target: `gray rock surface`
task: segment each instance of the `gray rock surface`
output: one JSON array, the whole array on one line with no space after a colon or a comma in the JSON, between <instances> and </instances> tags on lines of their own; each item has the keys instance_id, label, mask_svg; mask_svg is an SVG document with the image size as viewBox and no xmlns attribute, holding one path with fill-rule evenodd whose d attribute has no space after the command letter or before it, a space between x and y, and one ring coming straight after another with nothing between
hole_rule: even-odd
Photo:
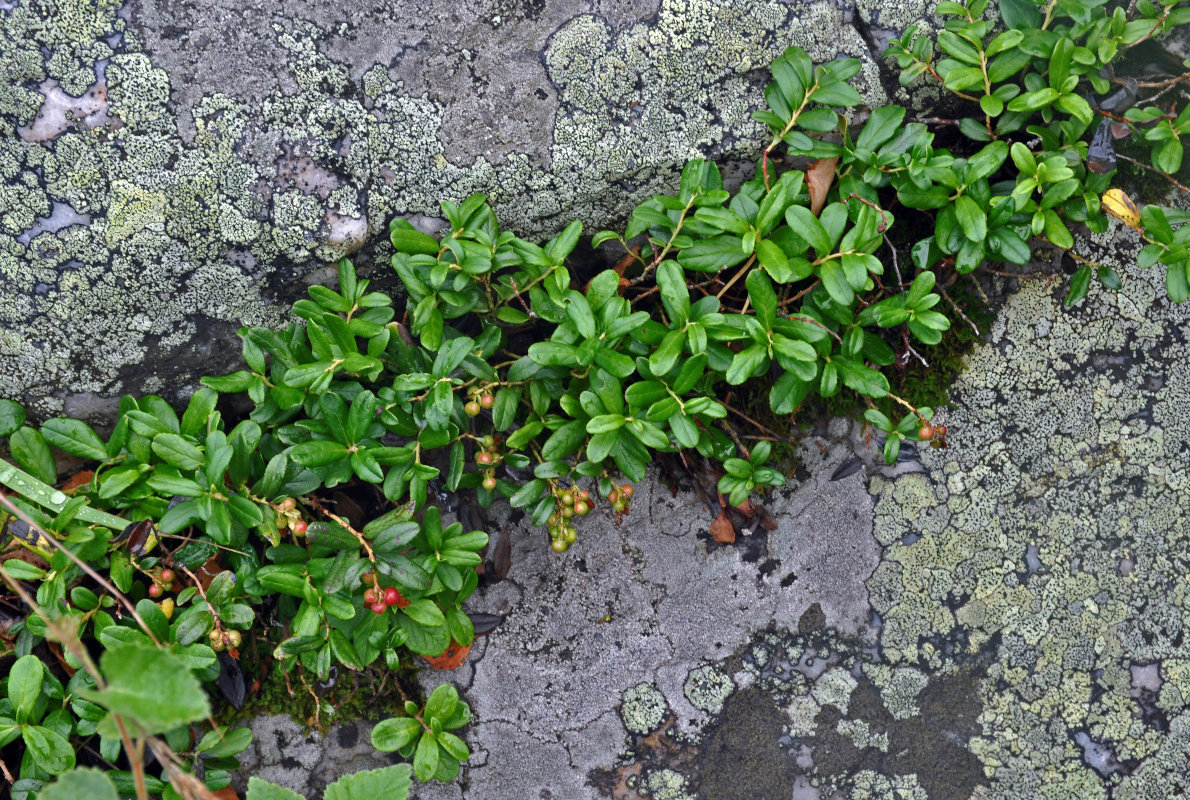
<instances>
[{"instance_id":1,"label":"gray rock surface","mask_svg":"<svg viewBox=\"0 0 1190 800\"><path fill-rule=\"evenodd\" d=\"M885 101L881 70L870 43L924 15L929 2L914 0L888 7L820 0L664 0L641 4L618 0L393 0L371 5L243 0L236 3L93 0L13 0L0 10L0 294L0 396L28 402L35 418L65 413L102 423L122 393L158 392L173 402L187 398L200 375L225 372L237 364L239 325L280 325L308 281L327 282L326 264L350 252L378 259L374 274L395 282L385 259L384 231L394 215L437 216L440 202L486 191L507 226L528 237L548 236L576 217L595 228L617 223L641 199L674 185L683 163L695 156L751 160L761 127L752 120L772 58L792 43L805 47L816 60L855 55L865 64L856 82L870 104Z\"/></svg>"}]
</instances>

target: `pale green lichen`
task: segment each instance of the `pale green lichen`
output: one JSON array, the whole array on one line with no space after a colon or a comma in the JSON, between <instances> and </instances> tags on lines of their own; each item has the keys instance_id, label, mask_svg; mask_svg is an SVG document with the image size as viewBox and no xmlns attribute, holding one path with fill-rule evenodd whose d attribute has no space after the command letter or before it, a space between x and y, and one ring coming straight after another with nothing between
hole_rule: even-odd
<instances>
[{"instance_id":1,"label":"pale green lichen","mask_svg":"<svg viewBox=\"0 0 1190 800\"><path fill-rule=\"evenodd\" d=\"M889 743L887 732L879 731L873 731L869 723L863 720L845 719L839 721L836 728L839 733L849 738L857 749L874 748L883 752L887 752Z\"/></svg>"},{"instance_id":2,"label":"pale green lichen","mask_svg":"<svg viewBox=\"0 0 1190 800\"><path fill-rule=\"evenodd\" d=\"M894 719L899 720L908 719L921 712L916 702L917 697L928 683L928 676L919 670L910 667L892 668L883 664L863 664L863 671L873 682L882 687L881 698L885 706Z\"/></svg>"},{"instance_id":3,"label":"pale green lichen","mask_svg":"<svg viewBox=\"0 0 1190 800\"><path fill-rule=\"evenodd\" d=\"M914 775L887 776L872 770L863 770L856 775L848 800L931 800Z\"/></svg>"},{"instance_id":4,"label":"pale green lichen","mask_svg":"<svg viewBox=\"0 0 1190 800\"><path fill-rule=\"evenodd\" d=\"M727 698L735 689L735 685L731 677L714 665L705 665L691 671L688 675L683 687L684 695L693 707L713 715L718 714Z\"/></svg>"},{"instance_id":5,"label":"pale green lichen","mask_svg":"<svg viewBox=\"0 0 1190 800\"><path fill-rule=\"evenodd\" d=\"M1190 499L1182 474L1190 444L1190 348L1174 332L1187 324L1188 309L1160 300L1159 276L1132 268L1127 232L1087 242L1091 255L1127 276L1119 295L1095 289L1082 308L1060 309L1060 291L1029 285L1009 301L993 329L991 343L977 349L955 391L958 409L941 417L963 445L923 456L928 472L872 485L877 495L875 531L887 545L884 561L868 582L872 603L883 618L881 645L888 664L868 670L893 714L911 710L912 698L897 697L896 672L905 668L947 669L978 652L991 656L981 688L983 733L969 744L983 763L995 798L1171 797L1190 766L1184 742L1190 642L1184 634ZM1159 663L1163 685L1150 701L1138 697L1128 665ZM1160 715L1141 709L1152 702Z\"/></svg>"},{"instance_id":6,"label":"pale green lichen","mask_svg":"<svg viewBox=\"0 0 1190 800\"><path fill-rule=\"evenodd\" d=\"M694 800L693 796L688 791L687 779L679 773L670 769L648 770L641 779L639 793L654 800Z\"/></svg>"},{"instance_id":7,"label":"pale green lichen","mask_svg":"<svg viewBox=\"0 0 1190 800\"><path fill-rule=\"evenodd\" d=\"M650 683L640 683L624 692L621 702L620 715L626 729L633 734L646 735L657 729L670 713L664 695Z\"/></svg>"},{"instance_id":8,"label":"pale green lichen","mask_svg":"<svg viewBox=\"0 0 1190 800\"><path fill-rule=\"evenodd\" d=\"M843 712L847 712L851 694L857 686L857 682L854 676L847 670L839 668L832 668L822 675L815 683L811 691L812 696L821 705L832 705Z\"/></svg>"}]
</instances>

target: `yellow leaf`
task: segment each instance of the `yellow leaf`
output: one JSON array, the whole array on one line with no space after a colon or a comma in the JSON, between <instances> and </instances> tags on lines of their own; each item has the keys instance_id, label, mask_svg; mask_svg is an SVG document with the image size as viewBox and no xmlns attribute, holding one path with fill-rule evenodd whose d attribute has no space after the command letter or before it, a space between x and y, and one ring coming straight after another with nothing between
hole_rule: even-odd
<instances>
[{"instance_id":1,"label":"yellow leaf","mask_svg":"<svg viewBox=\"0 0 1190 800\"><path fill-rule=\"evenodd\" d=\"M1103 194L1101 200L1101 206L1104 211L1120 220L1129 226L1139 230L1141 219L1140 213L1136 205L1126 193L1119 189L1112 188Z\"/></svg>"}]
</instances>

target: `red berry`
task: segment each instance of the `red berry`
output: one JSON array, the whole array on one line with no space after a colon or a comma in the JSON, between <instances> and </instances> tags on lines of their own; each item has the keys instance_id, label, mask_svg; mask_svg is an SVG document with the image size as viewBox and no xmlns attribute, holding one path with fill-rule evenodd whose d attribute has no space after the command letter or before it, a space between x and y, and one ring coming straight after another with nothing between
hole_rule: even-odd
<instances>
[{"instance_id":1,"label":"red berry","mask_svg":"<svg viewBox=\"0 0 1190 800\"><path fill-rule=\"evenodd\" d=\"M494 397L490 394L484 394L480 396L479 401L480 406L485 409L491 409L494 404Z\"/></svg>"},{"instance_id":2,"label":"red berry","mask_svg":"<svg viewBox=\"0 0 1190 800\"><path fill-rule=\"evenodd\" d=\"M292 510L296 505L294 498L285 498L278 504L280 509L285 510Z\"/></svg>"},{"instance_id":3,"label":"red berry","mask_svg":"<svg viewBox=\"0 0 1190 800\"><path fill-rule=\"evenodd\" d=\"M384 600L380 600L375 603L371 605L371 609L374 613L379 614L383 614L387 609L387 605L382 601Z\"/></svg>"},{"instance_id":4,"label":"red berry","mask_svg":"<svg viewBox=\"0 0 1190 800\"><path fill-rule=\"evenodd\" d=\"M399 590L394 587L389 587L384 590L383 596L384 601L387 606L397 605L402 598Z\"/></svg>"},{"instance_id":5,"label":"red berry","mask_svg":"<svg viewBox=\"0 0 1190 800\"><path fill-rule=\"evenodd\" d=\"M484 478L482 482L483 488L490 491L495 490L497 486L497 479L493 476L488 475Z\"/></svg>"},{"instance_id":6,"label":"red berry","mask_svg":"<svg viewBox=\"0 0 1190 800\"><path fill-rule=\"evenodd\" d=\"M918 435L921 441L930 441L935 436L935 429L927 423L923 422L918 431Z\"/></svg>"},{"instance_id":7,"label":"red berry","mask_svg":"<svg viewBox=\"0 0 1190 800\"><path fill-rule=\"evenodd\" d=\"M631 485L626 484L621 487L621 493L624 498L630 498L633 496L634 490Z\"/></svg>"},{"instance_id":8,"label":"red berry","mask_svg":"<svg viewBox=\"0 0 1190 800\"><path fill-rule=\"evenodd\" d=\"M295 535L300 536L304 535L307 530L307 522L300 520L298 520L290 524L291 529Z\"/></svg>"},{"instance_id":9,"label":"red berry","mask_svg":"<svg viewBox=\"0 0 1190 800\"><path fill-rule=\"evenodd\" d=\"M615 504L619 501L619 493L613 488L608 494L607 498L610 503Z\"/></svg>"},{"instance_id":10,"label":"red berry","mask_svg":"<svg viewBox=\"0 0 1190 800\"><path fill-rule=\"evenodd\" d=\"M366 589L363 596L365 604L370 606L377 602L378 598L375 589Z\"/></svg>"},{"instance_id":11,"label":"red berry","mask_svg":"<svg viewBox=\"0 0 1190 800\"><path fill-rule=\"evenodd\" d=\"M493 462L493 457L491 453L486 451L482 451L476 455L476 463L482 466L490 466Z\"/></svg>"},{"instance_id":12,"label":"red berry","mask_svg":"<svg viewBox=\"0 0 1190 800\"><path fill-rule=\"evenodd\" d=\"M574 513L579 516L583 516L590 512L590 506L584 500L580 500L574 504Z\"/></svg>"},{"instance_id":13,"label":"red berry","mask_svg":"<svg viewBox=\"0 0 1190 800\"><path fill-rule=\"evenodd\" d=\"M159 580L164 584L171 583L175 578L175 574L173 570L169 568L165 568L160 572Z\"/></svg>"},{"instance_id":14,"label":"red berry","mask_svg":"<svg viewBox=\"0 0 1190 800\"><path fill-rule=\"evenodd\" d=\"M481 407L479 403L472 401L465 403L464 410L465 414L470 417L477 417L481 412Z\"/></svg>"},{"instance_id":15,"label":"red berry","mask_svg":"<svg viewBox=\"0 0 1190 800\"><path fill-rule=\"evenodd\" d=\"M164 589L162 585L158 583L154 583L149 586L148 593L151 598L157 598L162 596Z\"/></svg>"}]
</instances>

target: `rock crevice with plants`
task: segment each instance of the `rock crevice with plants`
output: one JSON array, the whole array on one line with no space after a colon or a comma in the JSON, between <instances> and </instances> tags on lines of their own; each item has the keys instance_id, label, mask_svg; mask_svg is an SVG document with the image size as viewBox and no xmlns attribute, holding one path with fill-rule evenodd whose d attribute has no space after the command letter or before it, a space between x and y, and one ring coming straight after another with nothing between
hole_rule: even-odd
<instances>
[{"instance_id":1,"label":"rock crevice with plants","mask_svg":"<svg viewBox=\"0 0 1190 800\"><path fill-rule=\"evenodd\" d=\"M450 229L435 237L398 218L391 222L392 265L406 296L403 310L341 259L336 289L314 285L292 308L301 323L240 329L244 369L204 379L180 415L160 396L124 397L109 437L68 416L29 426L20 404L0 400L0 427L15 464L0 464L10 550L0 572L28 612L6 634L14 658L0 715L0 742L23 749L13 795L53 797L85 783L104 792L169 797L224 788L249 737L245 728L198 730L211 709L201 682L213 683L234 706L247 692L240 663L250 648L266 676L322 705L317 687L336 675L384 681L402 697L400 712L371 729L373 745L413 761L348 778L326 796L355 797L379 781L452 780L470 754L458 731L470 721L470 707L446 684L419 703L406 674L416 657L456 664L487 622L463 608L485 574L507 572L508 533L485 532L485 508L506 503L545 531L558 554L579 541L583 518L597 510L617 520L633 511L635 487L655 459L688 476L721 513L711 531L719 544L733 540L741 517L771 523L751 495L787 482L772 445L789 445L799 413L831 400L858 408L888 465L961 434L961 413L940 423L901 374L960 324L977 327L950 292L982 275L1019 277L1042 248L1076 263L1063 287L1063 306L1129 297L1153 283L1118 264L1098 263L1079 241L1108 229L1110 211L1140 236L1139 268L1156 268L1166 298L1180 304L1190 295L1187 214L1153 202L1140 209L1116 186L1114 133L1131 133L1119 155L1176 183L1190 112L1165 109L1108 66L1190 17L1190 8L1170 6L1004 2L995 26L984 1L939 3L940 33L921 37L913 27L888 43L904 83L931 79L970 105L955 119L913 119L902 106L880 105L858 116L860 61L840 58L817 66L795 46L773 60L765 107L754 115L767 131L753 177L731 193L711 161L690 161L673 194L656 194L635 208L625 230L599 232L592 243L617 242L625 256L612 268L589 270L572 258L584 228L578 220L541 246L504 229L482 193L440 206ZM895 662L944 670L963 636L1009 642L1016 617L990 621L989 587L934 608L933 594L905 593L937 569L897 570L890 521L875 530L886 557L868 584L882 621L881 654ZM994 498L956 471L946 482L954 523L977 538L994 536ZM995 544L962 560L976 577L1000 575L980 560L1004 555ZM89 462L89 468L60 483L54 449ZM819 708L856 682L842 668L817 698ZM108 774L76 768L78 743L89 742ZM873 745L860 718L838 728L859 750ZM1003 765L995 735L976 752ZM287 796L254 781L248 798ZM921 487L912 475L892 485L902 496ZM1145 90L1172 91L1185 76L1176 74ZM968 629L952 637L946 622L961 619Z\"/></svg>"}]
</instances>

